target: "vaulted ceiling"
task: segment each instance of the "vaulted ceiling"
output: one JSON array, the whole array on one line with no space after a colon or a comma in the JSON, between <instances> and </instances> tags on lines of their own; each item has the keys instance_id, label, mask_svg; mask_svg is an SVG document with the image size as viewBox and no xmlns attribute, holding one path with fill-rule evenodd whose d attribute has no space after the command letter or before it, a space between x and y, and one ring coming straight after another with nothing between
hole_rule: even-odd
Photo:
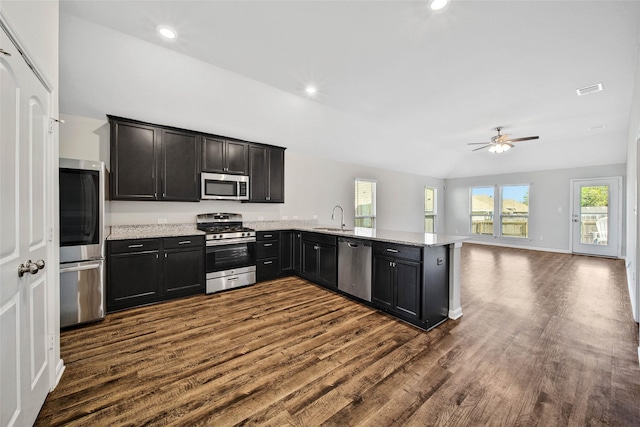
<instances>
[{"instance_id":1,"label":"vaulted ceiling","mask_svg":"<svg viewBox=\"0 0 640 427\"><path fill-rule=\"evenodd\" d=\"M303 137L287 144L290 149L336 159L443 178L621 163L626 161L627 134L640 44L640 1L452 1L443 11L431 12L426 1L61 1L61 61L83 61L70 50L70 41L83 37L62 25L67 14L214 65L314 103L328 111L338 111L360 125L384 129L386 143L372 140L370 144L349 144L357 135L338 135L340 150L328 150L320 144L306 145ZM93 115L89 105L99 105L101 98L91 91L65 91L73 81L82 78L61 64L61 113ZM472 149L467 143L489 141L497 125L514 138L539 134L539 140L517 143L515 148L500 156ZM174 27L179 37L171 42L159 38L155 28L162 24ZM604 91L578 97L576 89L601 82ZM311 98L303 91L307 84L317 85L318 93Z\"/></svg>"}]
</instances>

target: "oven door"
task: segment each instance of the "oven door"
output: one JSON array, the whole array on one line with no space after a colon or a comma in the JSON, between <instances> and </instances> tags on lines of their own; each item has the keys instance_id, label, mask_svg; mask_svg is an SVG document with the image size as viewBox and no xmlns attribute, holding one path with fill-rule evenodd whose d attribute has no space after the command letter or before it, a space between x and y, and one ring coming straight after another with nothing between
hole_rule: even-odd
<instances>
[{"instance_id":1,"label":"oven door","mask_svg":"<svg viewBox=\"0 0 640 427\"><path fill-rule=\"evenodd\" d=\"M245 267L255 266L256 262L255 253L255 241L228 243L220 244L223 243L218 241L213 244L207 242L206 253L206 273L212 273L220 271L238 269Z\"/></svg>"}]
</instances>

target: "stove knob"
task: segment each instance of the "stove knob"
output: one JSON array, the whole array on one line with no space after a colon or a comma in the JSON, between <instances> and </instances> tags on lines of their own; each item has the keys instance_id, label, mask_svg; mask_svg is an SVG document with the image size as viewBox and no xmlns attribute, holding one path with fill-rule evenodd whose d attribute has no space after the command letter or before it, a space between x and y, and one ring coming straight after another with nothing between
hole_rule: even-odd
<instances>
[{"instance_id":1,"label":"stove knob","mask_svg":"<svg viewBox=\"0 0 640 427\"><path fill-rule=\"evenodd\" d=\"M221 233L218 237L219 238L221 239L223 237Z\"/></svg>"}]
</instances>

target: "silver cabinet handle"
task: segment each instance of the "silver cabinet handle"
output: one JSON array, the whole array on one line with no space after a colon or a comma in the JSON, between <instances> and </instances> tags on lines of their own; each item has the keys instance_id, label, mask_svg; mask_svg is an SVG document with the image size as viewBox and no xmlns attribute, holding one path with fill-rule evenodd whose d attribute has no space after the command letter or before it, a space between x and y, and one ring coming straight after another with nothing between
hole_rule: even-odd
<instances>
[{"instance_id":1,"label":"silver cabinet handle","mask_svg":"<svg viewBox=\"0 0 640 427\"><path fill-rule=\"evenodd\" d=\"M388 252L397 253L400 251L393 249L387 248L386 251Z\"/></svg>"},{"instance_id":2,"label":"silver cabinet handle","mask_svg":"<svg viewBox=\"0 0 640 427\"><path fill-rule=\"evenodd\" d=\"M263 262L264 265L268 265L273 263L273 261L267 261Z\"/></svg>"},{"instance_id":3,"label":"silver cabinet handle","mask_svg":"<svg viewBox=\"0 0 640 427\"><path fill-rule=\"evenodd\" d=\"M184 241L178 242L179 245L188 244L192 243L191 242L190 240L186 240L188 241Z\"/></svg>"},{"instance_id":4,"label":"silver cabinet handle","mask_svg":"<svg viewBox=\"0 0 640 427\"><path fill-rule=\"evenodd\" d=\"M12 54L2 49L0 49L0 53L8 56L12 56L10 55Z\"/></svg>"},{"instance_id":5,"label":"silver cabinet handle","mask_svg":"<svg viewBox=\"0 0 640 427\"><path fill-rule=\"evenodd\" d=\"M132 245L128 245L128 248L139 248L145 246L142 244L136 244Z\"/></svg>"},{"instance_id":6,"label":"silver cabinet handle","mask_svg":"<svg viewBox=\"0 0 640 427\"><path fill-rule=\"evenodd\" d=\"M273 245L272 243L266 243L262 246L267 247L269 247Z\"/></svg>"},{"instance_id":7,"label":"silver cabinet handle","mask_svg":"<svg viewBox=\"0 0 640 427\"><path fill-rule=\"evenodd\" d=\"M262 236L265 238L271 238L272 236L272 234L266 234Z\"/></svg>"}]
</instances>

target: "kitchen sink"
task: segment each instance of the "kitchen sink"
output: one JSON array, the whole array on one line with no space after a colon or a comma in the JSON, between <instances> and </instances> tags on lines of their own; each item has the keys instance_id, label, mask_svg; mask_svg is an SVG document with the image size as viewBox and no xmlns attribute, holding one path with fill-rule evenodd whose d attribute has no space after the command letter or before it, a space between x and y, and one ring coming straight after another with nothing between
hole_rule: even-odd
<instances>
[{"instance_id":1,"label":"kitchen sink","mask_svg":"<svg viewBox=\"0 0 640 427\"><path fill-rule=\"evenodd\" d=\"M313 229L317 230L330 231L338 231L349 232L353 231L353 229L349 229L345 228L346 229L327 227L316 227Z\"/></svg>"}]
</instances>

